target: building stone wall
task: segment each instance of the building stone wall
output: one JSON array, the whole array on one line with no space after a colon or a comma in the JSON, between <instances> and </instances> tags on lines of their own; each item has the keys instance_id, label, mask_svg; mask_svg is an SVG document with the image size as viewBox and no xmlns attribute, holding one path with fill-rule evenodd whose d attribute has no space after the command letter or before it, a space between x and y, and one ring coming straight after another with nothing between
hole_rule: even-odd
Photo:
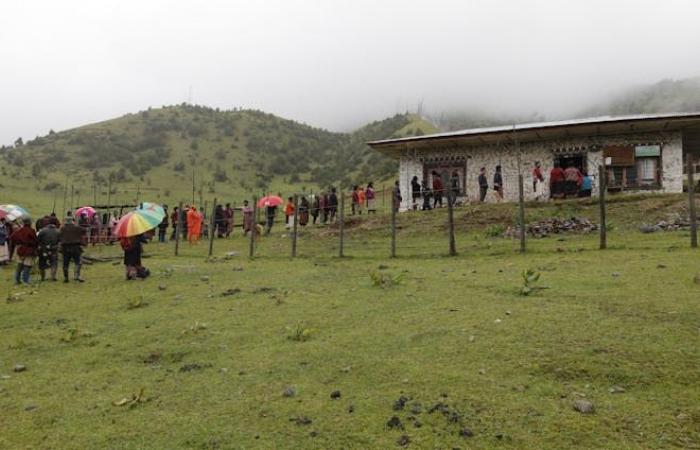
<instances>
[{"instance_id":1,"label":"building stone wall","mask_svg":"<svg viewBox=\"0 0 700 450\"><path fill-rule=\"evenodd\" d=\"M501 164L504 181L504 196L506 201L518 201L518 180L519 168L524 177L524 191L526 200L534 200L532 168L537 160L541 163L542 172L545 177L544 188L544 197L549 199L549 173L557 156L567 156L580 155L585 157L588 173L593 179L593 195L598 195L598 166L603 163L603 147L610 145L638 145L661 144L662 188L654 192L683 192L683 159L681 132L663 133L655 133L570 139L566 140L525 143L520 146L520 159L516 148L511 144L504 144L497 146L477 146L461 149L438 150L419 153L401 158L399 178L403 197L402 210L408 209L410 202L410 180L415 175L423 179L423 162L459 157L467 159L466 184L466 195L461 199L476 202L479 196L478 177L480 168L485 166L489 183L489 191L486 202L496 201L492 187L495 167Z\"/></svg>"}]
</instances>

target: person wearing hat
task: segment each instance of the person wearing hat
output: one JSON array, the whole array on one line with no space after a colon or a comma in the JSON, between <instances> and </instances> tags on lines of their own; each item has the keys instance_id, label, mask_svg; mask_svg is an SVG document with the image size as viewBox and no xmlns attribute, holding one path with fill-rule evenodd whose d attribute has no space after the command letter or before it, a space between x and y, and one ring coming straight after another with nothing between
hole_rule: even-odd
<instances>
[{"instance_id":1,"label":"person wearing hat","mask_svg":"<svg viewBox=\"0 0 700 450\"><path fill-rule=\"evenodd\" d=\"M74 280L80 282L84 281L81 277L80 273L81 269L81 263L82 245L84 245L83 237L85 233L84 229L74 223L74 218L71 216L65 218L64 223L59 232L59 238L63 255L63 268L64 282L66 283L70 280L68 275L70 263L72 260L74 264Z\"/></svg>"},{"instance_id":2,"label":"person wearing hat","mask_svg":"<svg viewBox=\"0 0 700 450\"><path fill-rule=\"evenodd\" d=\"M15 275L15 285L20 283L29 284L30 272L33 265L34 258L37 254L38 242L37 236L35 231L31 226L32 222L30 218L24 218L22 227L17 230L10 235L11 249L11 254L16 251L18 258L18 264Z\"/></svg>"}]
</instances>

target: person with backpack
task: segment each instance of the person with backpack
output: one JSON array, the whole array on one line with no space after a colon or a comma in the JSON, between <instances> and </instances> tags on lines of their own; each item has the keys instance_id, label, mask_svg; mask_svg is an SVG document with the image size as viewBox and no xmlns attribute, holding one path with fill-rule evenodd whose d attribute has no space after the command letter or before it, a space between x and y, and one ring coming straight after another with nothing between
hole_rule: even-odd
<instances>
[{"instance_id":1,"label":"person with backpack","mask_svg":"<svg viewBox=\"0 0 700 450\"><path fill-rule=\"evenodd\" d=\"M69 267L72 261L74 265L74 280L78 282L85 282L81 277L81 263L82 247L84 244L84 239L85 229L74 224L74 218L70 216L65 218L64 224L59 231L59 239L61 251L63 255L63 266L64 283L69 283Z\"/></svg>"},{"instance_id":2,"label":"person with backpack","mask_svg":"<svg viewBox=\"0 0 700 450\"><path fill-rule=\"evenodd\" d=\"M149 242L145 234L142 234L130 237L124 237L119 240L124 253L124 262L126 274L126 280L144 279L150 276L150 271L142 265L141 259L142 259L143 244Z\"/></svg>"},{"instance_id":3,"label":"person with backpack","mask_svg":"<svg viewBox=\"0 0 700 450\"><path fill-rule=\"evenodd\" d=\"M56 276L58 263L59 231L52 222L47 222L45 226L38 232L37 237L39 244L38 252L39 258L39 266L41 281L45 281L46 277L46 269L50 269L51 281L57 281Z\"/></svg>"},{"instance_id":4,"label":"person with backpack","mask_svg":"<svg viewBox=\"0 0 700 450\"><path fill-rule=\"evenodd\" d=\"M8 244L10 233L9 228L4 217L0 218L0 265L6 265L9 261L9 253Z\"/></svg>"}]
</instances>

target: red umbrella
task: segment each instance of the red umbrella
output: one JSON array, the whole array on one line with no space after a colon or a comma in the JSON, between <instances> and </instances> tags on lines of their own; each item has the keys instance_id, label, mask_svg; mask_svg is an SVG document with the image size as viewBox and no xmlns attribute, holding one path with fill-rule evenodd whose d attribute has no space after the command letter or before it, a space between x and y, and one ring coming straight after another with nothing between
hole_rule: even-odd
<instances>
[{"instance_id":1,"label":"red umbrella","mask_svg":"<svg viewBox=\"0 0 700 450\"><path fill-rule=\"evenodd\" d=\"M280 197L275 195L270 195L272 196L266 196L259 199L257 204L258 208L261 208L269 206L278 206L282 204L283 204L284 200Z\"/></svg>"}]
</instances>

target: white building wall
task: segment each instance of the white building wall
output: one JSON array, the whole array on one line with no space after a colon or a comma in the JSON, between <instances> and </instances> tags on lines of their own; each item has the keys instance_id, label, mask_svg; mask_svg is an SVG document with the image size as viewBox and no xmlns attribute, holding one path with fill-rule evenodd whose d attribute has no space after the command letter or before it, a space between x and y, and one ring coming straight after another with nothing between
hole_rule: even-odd
<instances>
[{"instance_id":1,"label":"white building wall","mask_svg":"<svg viewBox=\"0 0 700 450\"><path fill-rule=\"evenodd\" d=\"M541 162L541 169L545 178L544 187L544 197L549 198L549 174L553 166L555 157L561 154L580 154L585 155L588 173L593 179L593 195L598 195L598 166L604 163L602 148L608 145L642 145L650 143L661 143L662 185L660 192L683 192L683 172L682 139L680 131L662 134L656 133L601 137L580 138L556 141L525 143L520 146L520 171L524 177L524 192L526 200L535 200L535 194L532 189L533 181L532 170L536 161ZM481 167L486 168L489 187L486 202L496 201L493 189L493 177L496 165L501 165L504 179L504 196L506 201L518 201L518 153L512 145L504 146L476 146L461 150L437 150L433 152L422 151L415 156L401 158L400 162L399 177L403 199L401 210L409 209L411 195L410 180L415 175L423 179L423 162L433 159L454 156L465 157L467 161L466 182L466 200L475 202L479 200L478 174Z\"/></svg>"}]
</instances>

